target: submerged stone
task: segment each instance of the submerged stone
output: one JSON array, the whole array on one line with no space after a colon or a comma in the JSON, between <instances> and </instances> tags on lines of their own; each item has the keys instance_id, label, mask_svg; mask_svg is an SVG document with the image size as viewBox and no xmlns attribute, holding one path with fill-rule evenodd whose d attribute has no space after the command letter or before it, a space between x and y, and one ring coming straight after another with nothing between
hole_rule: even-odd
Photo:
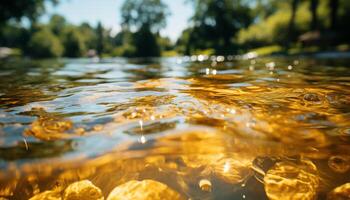
<instances>
[{"instance_id":1,"label":"submerged stone","mask_svg":"<svg viewBox=\"0 0 350 200\"><path fill-rule=\"evenodd\" d=\"M94 185L91 181L87 180L82 180L84 181L81 181L73 183L66 188L64 192L63 199L64 200L103 200L104 198L102 193L100 189Z\"/></svg>"},{"instance_id":2,"label":"submerged stone","mask_svg":"<svg viewBox=\"0 0 350 200\"><path fill-rule=\"evenodd\" d=\"M252 171L250 168L252 164L252 161L244 158L238 158L240 157L235 158L237 159L224 157L213 162L208 166L204 173L206 173L206 171L210 171L213 175L226 182L230 184L236 184L242 182L248 178L252 173Z\"/></svg>"},{"instance_id":3,"label":"submerged stone","mask_svg":"<svg viewBox=\"0 0 350 200\"><path fill-rule=\"evenodd\" d=\"M38 194L30 198L29 200L60 200L62 199L61 196L60 192L56 191L54 191L48 190L50 191L46 191Z\"/></svg>"},{"instance_id":4,"label":"submerged stone","mask_svg":"<svg viewBox=\"0 0 350 200\"><path fill-rule=\"evenodd\" d=\"M159 199L166 200L179 200L183 199L179 193L173 190L166 185L157 181L151 180L146 180L140 181L132 180L116 187L111 191L107 198L107 200L151 200Z\"/></svg>"},{"instance_id":5,"label":"submerged stone","mask_svg":"<svg viewBox=\"0 0 350 200\"><path fill-rule=\"evenodd\" d=\"M301 200L299 199L308 200L315 200L317 193L317 189L319 185L319 178L317 174L317 168L311 161L303 160L297 163L283 161L275 164L272 168L268 170L264 178L265 190L266 194L270 200Z\"/></svg>"},{"instance_id":6,"label":"submerged stone","mask_svg":"<svg viewBox=\"0 0 350 200\"><path fill-rule=\"evenodd\" d=\"M342 185L338 187L337 187L330 192L327 197L327 200L349 200L350 198L350 183L347 183Z\"/></svg>"}]
</instances>

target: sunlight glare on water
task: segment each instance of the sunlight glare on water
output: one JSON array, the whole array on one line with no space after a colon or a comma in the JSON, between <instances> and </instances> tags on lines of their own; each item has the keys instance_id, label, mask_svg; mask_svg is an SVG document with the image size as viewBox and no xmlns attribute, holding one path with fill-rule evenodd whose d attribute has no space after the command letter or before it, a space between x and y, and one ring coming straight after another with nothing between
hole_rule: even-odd
<instances>
[{"instance_id":1,"label":"sunlight glare on water","mask_svg":"<svg viewBox=\"0 0 350 200\"><path fill-rule=\"evenodd\" d=\"M147 60L103 59L99 61L86 59L32 61L28 60L13 60L1 61L0 86L0 199L108 199L242 199L347 199L350 195L350 66L346 60L275 58L236 59L232 57L200 55L196 56Z\"/></svg>"}]
</instances>

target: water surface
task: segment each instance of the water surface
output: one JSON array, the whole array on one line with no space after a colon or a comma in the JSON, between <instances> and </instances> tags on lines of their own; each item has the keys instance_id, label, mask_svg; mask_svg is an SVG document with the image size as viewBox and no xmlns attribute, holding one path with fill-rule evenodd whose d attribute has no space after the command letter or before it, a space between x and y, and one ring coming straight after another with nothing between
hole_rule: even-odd
<instances>
[{"instance_id":1,"label":"water surface","mask_svg":"<svg viewBox=\"0 0 350 200\"><path fill-rule=\"evenodd\" d=\"M105 199L115 187L133 180L153 180L165 184L184 199L323 199L334 199L333 195L349 195L350 181L350 67L348 60L300 58L267 58L243 60L232 57L218 57L193 56L150 60L104 59L41 60L2 60L0 64L0 196L9 199L26 199L49 190L62 194L69 184L82 180L88 180L101 190ZM158 190L150 185L149 190Z\"/></svg>"}]
</instances>

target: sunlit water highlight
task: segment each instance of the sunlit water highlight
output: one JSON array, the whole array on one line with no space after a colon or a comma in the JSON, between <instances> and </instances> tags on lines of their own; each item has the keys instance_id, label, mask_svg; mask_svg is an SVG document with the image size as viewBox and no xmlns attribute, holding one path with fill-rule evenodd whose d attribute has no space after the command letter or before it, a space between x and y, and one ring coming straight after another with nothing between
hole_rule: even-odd
<instances>
[{"instance_id":1,"label":"sunlit water highlight","mask_svg":"<svg viewBox=\"0 0 350 200\"><path fill-rule=\"evenodd\" d=\"M48 199L74 199L77 194L79 199L119 199L118 195L125 194L130 199L321 199L347 199L350 195L350 66L346 60L334 60L299 58L273 58L238 60L231 57L192 56L166 59L141 60L111 59L96 60L83 59L52 61L9 60L0 62L0 199Z\"/></svg>"}]
</instances>

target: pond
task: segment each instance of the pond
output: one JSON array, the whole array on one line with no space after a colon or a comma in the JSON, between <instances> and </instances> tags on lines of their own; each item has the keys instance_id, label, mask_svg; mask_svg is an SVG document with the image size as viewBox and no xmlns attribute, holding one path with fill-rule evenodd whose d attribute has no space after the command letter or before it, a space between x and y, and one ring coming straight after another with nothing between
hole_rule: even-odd
<instances>
[{"instance_id":1,"label":"pond","mask_svg":"<svg viewBox=\"0 0 350 200\"><path fill-rule=\"evenodd\" d=\"M350 198L350 61L342 59L320 59L293 57L277 57L250 59L243 59L230 56L193 56L145 60L116 58L104 59L19 60L15 59L1 60L0 68L0 199L188 199L331 199Z\"/></svg>"}]
</instances>

